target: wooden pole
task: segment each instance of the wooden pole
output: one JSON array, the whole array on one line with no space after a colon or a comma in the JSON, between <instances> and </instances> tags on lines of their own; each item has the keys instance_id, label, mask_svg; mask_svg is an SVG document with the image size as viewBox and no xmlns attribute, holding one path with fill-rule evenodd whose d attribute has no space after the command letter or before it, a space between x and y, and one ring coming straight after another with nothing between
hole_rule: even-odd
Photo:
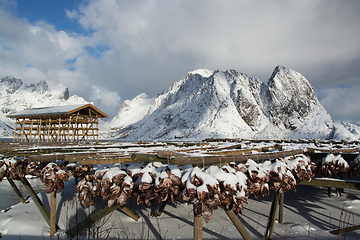
<instances>
[{"instance_id":1,"label":"wooden pole","mask_svg":"<svg viewBox=\"0 0 360 240\"><path fill-rule=\"evenodd\" d=\"M241 222L239 218L235 214L232 210L225 210L226 213L237 229L243 238L243 239L247 240L251 240L251 238L250 236Z\"/></svg>"},{"instance_id":2,"label":"wooden pole","mask_svg":"<svg viewBox=\"0 0 360 240\"><path fill-rule=\"evenodd\" d=\"M331 234L336 234L340 235L344 233L345 232L354 231L360 229L360 225L355 225L357 226L348 227L340 229L338 229L330 231Z\"/></svg>"},{"instance_id":3,"label":"wooden pole","mask_svg":"<svg viewBox=\"0 0 360 240\"><path fill-rule=\"evenodd\" d=\"M6 177L8 181L12 187L22 203L25 203L25 200L21 193L14 182L13 181L13 180L8 177Z\"/></svg>"},{"instance_id":4,"label":"wooden pole","mask_svg":"<svg viewBox=\"0 0 360 240\"><path fill-rule=\"evenodd\" d=\"M32 141L33 129L33 124L34 120L32 117L31 121L31 125L29 135L30 139L29 140L30 143Z\"/></svg>"},{"instance_id":5,"label":"wooden pole","mask_svg":"<svg viewBox=\"0 0 360 240\"><path fill-rule=\"evenodd\" d=\"M67 142L71 141L70 140L70 132L71 120L72 116L69 116L68 121L68 127Z\"/></svg>"},{"instance_id":6,"label":"wooden pole","mask_svg":"<svg viewBox=\"0 0 360 240\"><path fill-rule=\"evenodd\" d=\"M136 221L140 218L139 217L129 209L124 206L119 206L118 204L114 204L110 209L107 205L100 209L95 212L91 213L88 217L66 232L71 238L75 237L75 236L88 228L98 221L118 208Z\"/></svg>"},{"instance_id":7,"label":"wooden pole","mask_svg":"<svg viewBox=\"0 0 360 240\"><path fill-rule=\"evenodd\" d=\"M48 130L47 135L48 139L47 137L47 142L51 141L50 140L50 130L51 124L51 120L49 117L48 122Z\"/></svg>"},{"instance_id":8,"label":"wooden pole","mask_svg":"<svg viewBox=\"0 0 360 240\"><path fill-rule=\"evenodd\" d=\"M57 230L56 227L56 192L54 191L52 192L51 193L51 198L50 215L50 237L54 236L55 235Z\"/></svg>"},{"instance_id":9,"label":"wooden pole","mask_svg":"<svg viewBox=\"0 0 360 240\"><path fill-rule=\"evenodd\" d=\"M38 142L42 141L41 140L42 125L42 120L40 117L38 124L39 122L38 129Z\"/></svg>"},{"instance_id":10,"label":"wooden pole","mask_svg":"<svg viewBox=\"0 0 360 240\"><path fill-rule=\"evenodd\" d=\"M203 220L201 215L197 217L194 217L194 240L201 240L203 239L202 235L203 231L202 226L202 222Z\"/></svg>"},{"instance_id":11,"label":"wooden pole","mask_svg":"<svg viewBox=\"0 0 360 240\"><path fill-rule=\"evenodd\" d=\"M270 212L269 219L266 230L265 237L267 239L272 239L274 230L276 217L278 205L279 203L279 198L280 194L277 190L275 193L274 200L273 200Z\"/></svg>"},{"instance_id":12,"label":"wooden pole","mask_svg":"<svg viewBox=\"0 0 360 240\"><path fill-rule=\"evenodd\" d=\"M332 188L330 187L340 188L351 189L355 189L360 190L360 181L352 180L331 179L327 178L328 179L316 178L315 178L310 181L311 182L306 181L302 181L297 184L299 185L303 185L318 186Z\"/></svg>"},{"instance_id":13,"label":"wooden pole","mask_svg":"<svg viewBox=\"0 0 360 240\"><path fill-rule=\"evenodd\" d=\"M21 130L22 133L21 138L21 142L23 142L24 133L25 129L24 131L25 117L22 122L22 132Z\"/></svg>"},{"instance_id":14,"label":"wooden pole","mask_svg":"<svg viewBox=\"0 0 360 240\"><path fill-rule=\"evenodd\" d=\"M15 139L17 130L18 118L16 118L15 126L14 131L13 143L14 141L15 143Z\"/></svg>"},{"instance_id":15,"label":"wooden pole","mask_svg":"<svg viewBox=\"0 0 360 240\"><path fill-rule=\"evenodd\" d=\"M170 164L175 165L198 164L206 164L206 165L218 163L225 163L234 162L238 163L245 162L249 159L253 159L254 161L265 160L282 157L290 156L299 154L303 154L303 149L294 150L277 152L262 153L256 154L237 155L233 155L221 156L222 155L214 156L215 155L207 156L199 156L179 157L175 157L170 160Z\"/></svg>"},{"instance_id":16,"label":"wooden pole","mask_svg":"<svg viewBox=\"0 0 360 240\"><path fill-rule=\"evenodd\" d=\"M162 213L165 208L165 207L169 202L170 201L169 198L164 202L163 202L159 209L155 211L153 215L151 216L156 217L160 217Z\"/></svg>"},{"instance_id":17,"label":"wooden pole","mask_svg":"<svg viewBox=\"0 0 360 240\"><path fill-rule=\"evenodd\" d=\"M280 194L279 205L279 215L278 219L279 223L283 223L283 211L284 197L284 193L282 193Z\"/></svg>"},{"instance_id":18,"label":"wooden pole","mask_svg":"<svg viewBox=\"0 0 360 240\"><path fill-rule=\"evenodd\" d=\"M28 181L25 177L24 180L21 180L22 183L32 199L40 212L45 220L48 224L50 227L50 215L48 211L43 204Z\"/></svg>"}]
</instances>

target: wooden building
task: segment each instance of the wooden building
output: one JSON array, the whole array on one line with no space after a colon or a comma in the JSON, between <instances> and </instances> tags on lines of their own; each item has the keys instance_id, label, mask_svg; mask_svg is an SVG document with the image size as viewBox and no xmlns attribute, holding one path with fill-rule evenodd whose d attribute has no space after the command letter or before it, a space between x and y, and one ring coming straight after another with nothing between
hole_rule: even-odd
<instances>
[{"instance_id":1,"label":"wooden building","mask_svg":"<svg viewBox=\"0 0 360 240\"><path fill-rule=\"evenodd\" d=\"M85 141L98 141L98 134L99 130L98 125L99 123L98 118L108 118L108 116L91 104L83 104L79 105L72 105L37 108L30 108L25 110L10 114L7 117L16 119L13 141L24 142L62 142Z\"/></svg>"}]
</instances>

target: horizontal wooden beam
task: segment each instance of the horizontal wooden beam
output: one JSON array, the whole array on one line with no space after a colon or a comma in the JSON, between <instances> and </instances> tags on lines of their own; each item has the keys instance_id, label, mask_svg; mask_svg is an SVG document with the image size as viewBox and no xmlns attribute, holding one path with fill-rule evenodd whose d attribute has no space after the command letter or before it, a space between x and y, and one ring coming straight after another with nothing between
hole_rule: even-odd
<instances>
[{"instance_id":1,"label":"horizontal wooden beam","mask_svg":"<svg viewBox=\"0 0 360 240\"><path fill-rule=\"evenodd\" d=\"M360 190L360 181L344 180L329 178L313 178L310 182L306 181L302 181L296 184L301 185L318 186L323 187L342 188L349 189L353 189Z\"/></svg>"},{"instance_id":2,"label":"horizontal wooden beam","mask_svg":"<svg viewBox=\"0 0 360 240\"><path fill-rule=\"evenodd\" d=\"M282 157L291 156L299 154L304 154L302 149L297 150L285 151L254 154L240 155L229 155L221 156L223 155L213 156L199 156L179 157L175 157L170 159L170 164L177 165L195 164L198 165L204 164L205 165L221 163L225 163L234 162L239 163L246 162L249 158L255 161L259 161L272 159Z\"/></svg>"}]
</instances>

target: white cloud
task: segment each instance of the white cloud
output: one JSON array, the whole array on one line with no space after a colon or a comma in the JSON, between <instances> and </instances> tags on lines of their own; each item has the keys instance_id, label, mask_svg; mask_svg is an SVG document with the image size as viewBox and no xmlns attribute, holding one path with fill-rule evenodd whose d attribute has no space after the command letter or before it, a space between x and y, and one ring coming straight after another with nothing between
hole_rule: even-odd
<instances>
[{"instance_id":1,"label":"white cloud","mask_svg":"<svg viewBox=\"0 0 360 240\"><path fill-rule=\"evenodd\" d=\"M95 102L98 101L103 105L103 107L107 109L108 110L114 110L114 109L118 110L118 108L120 105L120 101L121 99L117 93L118 92L108 90L104 87L98 86L92 86L92 92L90 96L90 100Z\"/></svg>"},{"instance_id":2,"label":"white cloud","mask_svg":"<svg viewBox=\"0 0 360 240\"><path fill-rule=\"evenodd\" d=\"M311 0L297 1L217 1L213 0L187 1L151 1L92 0L82 2L77 9L65 9L64 16L81 25L87 34L74 34L56 30L54 26L44 22L29 23L26 19L19 19L5 10L0 13L0 27L0 75L11 75L33 82L46 78L61 82L74 93L82 96L86 99L95 99L100 104L111 103L111 101L99 99L95 93L100 81L103 89L111 89L114 99L130 99L143 92L152 97L185 76L188 71L200 68L227 70L232 68L266 81L276 65L283 65L300 72L317 88L331 88L339 85L339 81L345 82L349 88L359 82L360 36L359 24L360 20L358 1L315 1ZM342 114L348 116L353 115L345 110ZM111 115L115 115L117 110L113 108ZM328 96L327 102L335 99ZM322 90L322 94L331 93Z\"/></svg>"}]
</instances>

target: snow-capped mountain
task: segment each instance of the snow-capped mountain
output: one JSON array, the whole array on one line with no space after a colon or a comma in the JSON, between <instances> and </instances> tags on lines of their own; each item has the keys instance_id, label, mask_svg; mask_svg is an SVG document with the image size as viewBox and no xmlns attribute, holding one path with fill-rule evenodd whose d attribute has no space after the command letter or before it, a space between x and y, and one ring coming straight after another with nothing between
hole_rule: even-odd
<instances>
[{"instance_id":1,"label":"snow-capped mountain","mask_svg":"<svg viewBox=\"0 0 360 240\"><path fill-rule=\"evenodd\" d=\"M242 138L319 138L324 139L334 136L336 129L333 119L320 104L311 85L306 78L299 73L281 66L276 67L267 83L263 83L259 79L247 76L234 70L222 71L213 71L201 69L187 73L187 77L175 83L167 90L154 98L149 98L144 92L131 100L125 101L117 116L111 121L111 137L130 139L172 139L176 138L191 139L202 139L207 137Z\"/></svg>"},{"instance_id":2,"label":"snow-capped mountain","mask_svg":"<svg viewBox=\"0 0 360 240\"><path fill-rule=\"evenodd\" d=\"M28 85L24 84L22 80L11 77L5 77L0 80L0 136L9 136L13 134L13 120L6 118L6 115L28 108L67 105L88 103L84 99L76 95L70 96L68 88L59 83L49 80L43 80L35 84Z\"/></svg>"},{"instance_id":3,"label":"snow-capped mountain","mask_svg":"<svg viewBox=\"0 0 360 240\"><path fill-rule=\"evenodd\" d=\"M331 138L334 139L353 140L360 140L360 126L354 123L341 121L342 122L335 122L334 125L334 129L331 135Z\"/></svg>"}]
</instances>

